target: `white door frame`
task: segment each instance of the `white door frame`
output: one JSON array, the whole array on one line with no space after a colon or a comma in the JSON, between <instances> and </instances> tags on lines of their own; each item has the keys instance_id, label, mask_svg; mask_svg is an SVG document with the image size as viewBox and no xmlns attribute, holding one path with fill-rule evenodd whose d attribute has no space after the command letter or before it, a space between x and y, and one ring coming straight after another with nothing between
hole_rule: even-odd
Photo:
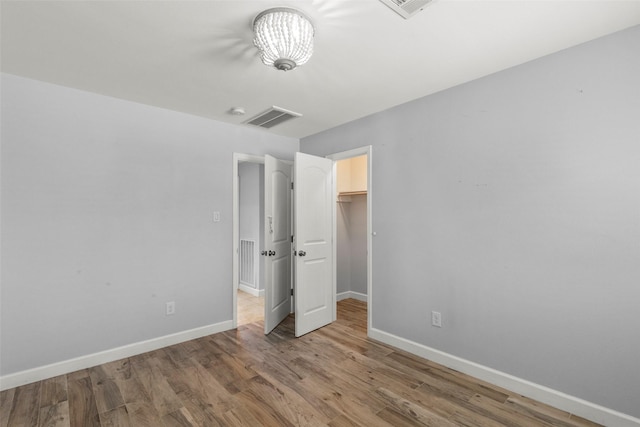
<instances>
[{"instance_id":1,"label":"white door frame","mask_svg":"<svg viewBox=\"0 0 640 427\"><path fill-rule=\"evenodd\" d=\"M240 237L239 210L239 191L238 168L240 162L247 162L261 164L265 164L264 156L251 155L240 153L233 153L233 170L232 187L233 209L232 218L233 230L232 234L233 246L233 263L232 280L233 284L232 309L233 316L232 321L232 328L237 328L237 295L239 284L239 241Z\"/></svg>"},{"instance_id":2,"label":"white door frame","mask_svg":"<svg viewBox=\"0 0 640 427\"><path fill-rule=\"evenodd\" d=\"M372 286L373 277L372 272L372 239L374 235L372 228L372 187L372 146L370 145L328 155L326 157L334 161L334 178L336 175L336 161L357 157L363 155L367 155L367 336L372 328L373 297ZM334 288L337 289L337 228L335 219L336 213L334 209L333 237L334 269ZM334 200L337 200L337 194L334 195ZM337 185L334 191L337 193Z\"/></svg>"}]
</instances>

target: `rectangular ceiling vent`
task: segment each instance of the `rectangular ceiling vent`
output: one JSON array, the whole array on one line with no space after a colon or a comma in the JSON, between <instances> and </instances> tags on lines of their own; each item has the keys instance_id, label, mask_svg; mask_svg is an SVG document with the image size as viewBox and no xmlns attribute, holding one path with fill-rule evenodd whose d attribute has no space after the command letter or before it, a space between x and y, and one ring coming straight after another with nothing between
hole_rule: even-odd
<instances>
[{"instance_id":1,"label":"rectangular ceiling vent","mask_svg":"<svg viewBox=\"0 0 640 427\"><path fill-rule=\"evenodd\" d=\"M379 0L400 15L406 19L408 19L416 14L429 4L433 0Z\"/></svg>"},{"instance_id":2,"label":"rectangular ceiling vent","mask_svg":"<svg viewBox=\"0 0 640 427\"><path fill-rule=\"evenodd\" d=\"M245 123L256 126L268 129L289 120L303 116L301 114L278 107L272 106L271 108L246 121Z\"/></svg>"}]
</instances>

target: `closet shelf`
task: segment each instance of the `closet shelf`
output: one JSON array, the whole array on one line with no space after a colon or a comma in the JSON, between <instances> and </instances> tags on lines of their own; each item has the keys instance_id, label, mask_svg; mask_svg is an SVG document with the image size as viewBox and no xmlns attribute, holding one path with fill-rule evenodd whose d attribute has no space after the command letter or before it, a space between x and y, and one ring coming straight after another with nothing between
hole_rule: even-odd
<instances>
[{"instance_id":1,"label":"closet shelf","mask_svg":"<svg viewBox=\"0 0 640 427\"><path fill-rule=\"evenodd\" d=\"M351 191L347 192L342 192L338 193L338 198L337 203L351 203L351 196L363 195L367 195L367 191Z\"/></svg>"},{"instance_id":2,"label":"closet shelf","mask_svg":"<svg viewBox=\"0 0 640 427\"><path fill-rule=\"evenodd\" d=\"M341 192L337 195L340 196L345 196L362 195L366 195L367 193L367 191L365 190L363 191L357 191Z\"/></svg>"}]
</instances>

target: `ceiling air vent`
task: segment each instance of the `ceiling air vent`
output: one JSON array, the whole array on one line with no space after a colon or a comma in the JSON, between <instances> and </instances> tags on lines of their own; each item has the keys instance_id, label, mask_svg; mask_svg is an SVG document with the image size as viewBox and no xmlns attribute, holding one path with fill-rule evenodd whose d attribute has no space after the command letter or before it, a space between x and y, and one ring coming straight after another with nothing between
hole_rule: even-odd
<instances>
[{"instance_id":1,"label":"ceiling air vent","mask_svg":"<svg viewBox=\"0 0 640 427\"><path fill-rule=\"evenodd\" d=\"M271 108L248 120L245 123L256 126L262 127L267 129L294 118L301 117L302 114L297 113L274 106L271 107Z\"/></svg>"},{"instance_id":2,"label":"ceiling air vent","mask_svg":"<svg viewBox=\"0 0 640 427\"><path fill-rule=\"evenodd\" d=\"M433 0L379 0L383 3L389 7L397 13L406 19L408 19L420 11Z\"/></svg>"}]
</instances>

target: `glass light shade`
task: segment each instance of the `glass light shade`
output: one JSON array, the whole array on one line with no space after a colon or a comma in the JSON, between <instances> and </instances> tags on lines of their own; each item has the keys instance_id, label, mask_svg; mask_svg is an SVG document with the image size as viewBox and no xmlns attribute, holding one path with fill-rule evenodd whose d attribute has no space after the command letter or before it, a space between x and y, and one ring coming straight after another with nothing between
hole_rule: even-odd
<instances>
[{"instance_id":1,"label":"glass light shade","mask_svg":"<svg viewBox=\"0 0 640 427\"><path fill-rule=\"evenodd\" d=\"M254 43L261 52L261 58L263 63L268 66L272 66L280 70L288 71L306 63L312 55L313 51L314 28L309 19L297 10L289 8L273 8L260 13L254 20L253 27L255 36Z\"/></svg>"}]
</instances>

